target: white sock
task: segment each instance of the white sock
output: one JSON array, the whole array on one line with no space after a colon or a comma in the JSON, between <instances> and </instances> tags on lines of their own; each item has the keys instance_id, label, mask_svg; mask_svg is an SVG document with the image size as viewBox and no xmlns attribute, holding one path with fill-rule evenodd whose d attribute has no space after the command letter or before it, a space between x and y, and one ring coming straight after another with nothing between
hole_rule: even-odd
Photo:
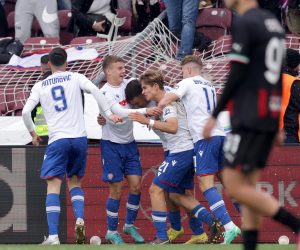
<instances>
[{"instance_id":1,"label":"white sock","mask_svg":"<svg viewBox=\"0 0 300 250\"><path fill-rule=\"evenodd\" d=\"M116 234L117 232L118 231L114 231L108 230L107 233L112 234Z\"/></svg>"},{"instance_id":2,"label":"white sock","mask_svg":"<svg viewBox=\"0 0 300 250\"><path fill-rule=\"evenodd\" d=\"M235 225L232 221L224 225L225 232L226 231L232 230L235 226Z\"/></svg>"},{"instance_id":3,"label":"white sock","mask_svg":"<svg viewBox=\"0 0 300 250\"><path fill-rule=\"evenodd\" d=\"M77 218L76 223L77 224L84 224L84 220L81 218Z\"/></svg>"},{"instance_id":4,"label":"white sock","mask_svg":"<svg viewBox=\"0 0 300 250\"><path fill-rule=\"evenodd\" d=\"M57 234L55 235L49 235L49 237L47 237L51 240L53 240L59 237L58 236Z\"/></svg>"},{"instance_id":5,"label":"white sock","mask_svg":"<svg viewBox=\"0 0 300 250\"><path fill-rule=\"evenodd\" d=\"M125 227L132 227L134 225L132 224L126 224L125 222Z\"/></svg>"}]
</instances>

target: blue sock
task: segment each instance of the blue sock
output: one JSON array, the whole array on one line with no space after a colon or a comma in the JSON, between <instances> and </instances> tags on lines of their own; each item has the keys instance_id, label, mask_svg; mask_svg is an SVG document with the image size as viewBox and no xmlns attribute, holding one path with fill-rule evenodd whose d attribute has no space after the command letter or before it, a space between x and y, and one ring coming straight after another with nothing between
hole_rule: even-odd
<instances>
[{"instance_id":1,"label":"blue sock","mask_svg":"<svg viewBox=\"0 0 300 250\"><path fill-rule=\"evenodd\" d=\"M171 228L175 230L180 231L182 226L181 223L181 219L180 210L175 211L169 212L168 213L168 217L169 221L171 224Z\"/></svg>"},{"instance_id":2,"label":"blue sock","mask_svg":"<svg viewBox=\"0 0 300 250\"><path fill-rule=\"evenodd\" d=\"M200 235L204 233L202 222L197 218L193 217L189 219L189 225L194 235Z\"/></svg>"},{"instance_id":3,"label":"blue sock","mask_svg":"<svg viewBox=\"0 0 300 250\"><path fill-rule=\"evenodd\" d=\"M158 239L163 240L168 240L167 229L167 221L166 223L167 217L167 212L157 211L152 211L152 217L154 225L156 229L156 235Z\"/></svg>"},{"instance_id":4,"label":"blue sock","mask_svg":"<svg viewBox=\"0 0 300 250\"><path fill-rule=\"evenodd\" d=\"M127 210L126 217L126 226L132 226L134 223L136 219L138 212L139 208L140 200L141 195L139 194L140 195L131 194L129 193L128 197L128 201L126 205Z\"/></svg>"},{"instance_id":5,"label":"blue sock","mask_svg":"<svg viewBox=\"0 0 300 250\"><path fill-rule=\"evenodd\" d=\"M200 204L199 203L192 211L192 215L197 218L201 221L205 223L210 226L213 223L214 219L213 215L204 207Z\"/></svg>"},{"instance_id":6,"label":"blue sock","mask_svg":"<svg viewBox=\"0 0 300 250\"><path fill-rule=\"evenodd\" d=\"M108 198L106 205L107 219L107 226L109 231L117 231L118 223L118 212L120 204L120 200L116 200L111 198Z\"/></svg>"},{"instance_id":7,"label":"blue sock","mask_svg":"<svg viewBox=\"0 0 300 250\"><path fill-rule=\"evenodd\" d=\"M232 221L231 218L228 213L223 200L216 187L213 187L207 190L203 193L210 206L210 209L213 213L219 220L223 225L223 226Z\"/></svg>"},{"instance_id":8,"label":"blue sock","mask_svg":"<svg viewBox=\"0 0 300 250\"><path fill-rule=\"evenodd\" d=\"M233 204L238 213L241 213L241 210L239 202L235 201L233 201Z\"/></svg>"},{"instance_id":9,"label":"blue sock","mask_svg":"<svg viewBox=\"0 0 300 250\"><path fill-rule=\"evenodd\" d=\"M80 218L83 219L84 219L84 193L80 187L75 187L70 190L71 199L74 213L76 219Z\"/></svg>"},{"instance_id":10,"label":"blue sock","mask_svg":"<svg viewBox=\"0 0 300 250\"><path fill-rule=\"evenodd\" d=\"M60 207L60 203L59 194L58 194L50 193L52 194L48 194L46 198L46 207L47 219L49 231L49 235L58 235L58 231L59 221L60 212L61 208Z\"/></svg>"}]
</instances>

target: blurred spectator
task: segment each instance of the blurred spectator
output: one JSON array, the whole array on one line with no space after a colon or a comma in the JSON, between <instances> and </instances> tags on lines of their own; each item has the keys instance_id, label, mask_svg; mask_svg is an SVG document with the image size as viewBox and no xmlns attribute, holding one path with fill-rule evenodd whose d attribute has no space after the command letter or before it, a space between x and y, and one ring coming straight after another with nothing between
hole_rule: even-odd
<instances>
[{"instance_id":1,"label":"blurred spectator","mask_svg":"<svg viewBox=\"0 0 300 250\"><path fill-rule=\"evenodd\" d=\"M71 10L71 0L57 0L57 6L58 10Z\"/></svg>"},{"instance_id":2,"label":"blurred spectator","mask_svg":"<svg viewBox=\"0 0 300 250\"><path fill-rule=\"evenodd\" d=\"M70 31L73 32L77 36L94 36L98 33L103 33L107 34L109 30L116 13L115 9L113 6L114 2L110 0L72 0L72 20L70 26Z\"/></svg>"},{"instance_id":3,"label":"blurred spectator","mask_svg":"<svg viewBox=\"0 0 300 250\"><path fill-rule=\"evenodd\" d=\"M287 21L287 25L291 33L292 33L295 35L300 36L300 0L289 0L288 3Z\"/></svg>"},{"instance_id":4,"label":"blurred spectator","mask_svg":"<svg viewBox=\"0 0 300 250\"><path fill-rule=\"evenodd\" d=\"M282 23L282 17L281 6L281 2L278 0L258 0L258 2L261 7L262 8L266 9L273 13L280 22Z\"/></svg>"},{"instance_id":5,"label":"blurred spectator","mask_svg":"<svg viewBox=\"0 0 300 250\"><path fill-rule=\"evenodd\" d=\"M198 14L199 0L164 0L167 12L169 28L174 35L181 39L181 42L177 56L177 59L181 59L188 55L192 54L195 33L196 19Z\"/></svg>"},{"instance_id":6,"label":"blurred spectator","mask_svg":"<svg viewBox=\"0 0 300 250\"><path fill-rule=\"evenodd\" d=\"M300 119L299 120L300 108L300 78L297 78L300 68L300 54L296 50L288 49L287 48L286 64L283 71L282 80L282 102L280 122L280 127L284 130L286 137L286 143L299 143L300 133L299 129L299 125Z\"/></svg>"},{"instance_id":7,"label":"blurred spectator","mask_svg":"<svg viewBox=\"0 0 300 250\"><path fill-rule=\"evenodd\" d=\"M211 8L214 7L214 2L216 1L208 0L200 0L199 7L199 9L207 8Z\"/></svg>"},{"instance_id":8,"label":"blurred spectator","mask_svg":"<svg viewBox=\"0 0 300 250\"><path fill-rule=\"evenodd\" d=\"M5 38L0 40L0 64L7 64L10 60L13 55L15 55L20 56L22 52L23 48L23 45L17 40L9 38Z\"/></svg>"},{"instance_id":9,"label":"blurred spectator","mask_svg":"<svg viewBox=\"0 0 300 250\"><path fill-rule=\"evenodd\" d=\"M0 25L1 23L0 28L0 37L6 37L8 33L8 25L5 12L4 8L2 4L0 4Z\"/></svg>"},{"instance_id":10,"label":"blurred spectator","mask_svg":"<svg viewBox=\"0 0 300 250\"><path fill-rule=\"evenodd\" d=\"M31 29L33 18L36 17L41 27L44 37L59 37L59 22L57 12L57 1L39 0L30 0L32 1L24 0L17 0L16 4L15 13L15 37L23 44L31 35Z\"/></svg>"},{"instance_id":11,"label":"blurred spectator","mask_svg":"<svg viewBox=\"0 0 300 250\"><path fill-rule=\"evenodd\" d=\"M132 0L119 0L117 1L118 5L118 9L123 9L132 10Z\"/></svg>"},{"instance_id":12,"label":"blurred spectator","mask_svg":"<svg viewBox=\"0 0 300 250\"><path fill-rule=\"evenodd\" d=\"M5 4L5 0L0 0L1 5L4 6Z\"/></svg>"},{"instance_id":13,"label":"blurred spectator","mask_svg":"<svg viewBox=\"0 0 300 250\"><path fill-rule=\"evenodd\" d=\"M160 13L160 4L159 0L133 0L132 2L133 4L134 12L137 17L137 30L135 31L139 32L143 30L148 24L150 22L157 17Z\"/></svg>"}]
</instances>

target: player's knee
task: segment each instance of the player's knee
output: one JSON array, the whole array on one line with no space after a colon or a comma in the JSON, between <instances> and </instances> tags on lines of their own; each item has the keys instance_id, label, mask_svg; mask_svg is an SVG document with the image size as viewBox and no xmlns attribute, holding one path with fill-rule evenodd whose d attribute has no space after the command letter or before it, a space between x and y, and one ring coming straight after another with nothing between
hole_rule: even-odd
<instances>
[{"instance_id":1,"label":"player's knee","mask_svg":"<svg viewBox=\"0 0 300 250\"><path fill-rule=\"evenodd\" d=\"M133 185L129 187L129 190L131 194L136 194L137 195L141 193L141 184L139 183L134 185Z\"/></svg>"},{"instance_id":2,"label":"player's knee","mask_svg":"<svg viewBox=\"0 0 300 250\"><path fill-rule=\"evenodd\" d=\"M122 193L120 188L118 187L110 187L110 192L109 190L110 196L110 198L118 200L121 198L121 193Z\"/></svg>"},{"instance_id":3,"label":"player's knee","mask_svg":"<svg viewBox=\"0 0 300 250\"><path fill-rule=\"evenodd\" d=\"M152 196L158 195L163 192L164 192L163 190L156 185L154 184L152 184L149 189L149 193L151 197Z\"/></svg>"},{"instance_id":4,"label":"player's knee","mask_svg":"<svg viewBox=\"0 0 300 250\"><path fill-rule=\"evenodd\" d=\"M200 178L199 185L200 188L202 192L204 192L209 189L213 187L214 187L214 182L207 179L204 179Z\"/></svg>"}]
</instances>

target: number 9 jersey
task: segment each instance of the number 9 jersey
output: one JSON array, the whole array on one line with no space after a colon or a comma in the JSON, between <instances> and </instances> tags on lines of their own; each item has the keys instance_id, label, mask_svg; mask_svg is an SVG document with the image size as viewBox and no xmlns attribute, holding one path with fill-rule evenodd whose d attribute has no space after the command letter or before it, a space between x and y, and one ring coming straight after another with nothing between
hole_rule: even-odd
<instances>
[{"instance_id":1,"label":"number 9 jersey","mask_svg":"<svg viewBox=\"0 0 300 250\"><path fill-rule=\"evenodd\" d=\"M86 91L91 83L83 74L69 72L58 72L35 84L31 91L29 99L37 103L35 104L41 103L49 130L49 144L61 138L77 138L86 136L84 118L83 103L81 90Z\"/></svg>"},{"instance_id":2,"label":"number 9 jersey","mask_svg":"<svg viewBox=\"0 0 300 250\"><path fill-rule=\"evenodd\" d=\"M257 8L253 8L241 16L236 16L233 23L232 32L233 45L229 58L232 62L242 63L247 65L245 73L242 77L242 79L236 87L229 106L232 114L232 128L247 128L262 131L276 131L278 128L278 122L281 104L281 76L282 66L285 55L285 42L284 31L281 25L273 15L267 11Z\"/></svg>"}]
</instances>

